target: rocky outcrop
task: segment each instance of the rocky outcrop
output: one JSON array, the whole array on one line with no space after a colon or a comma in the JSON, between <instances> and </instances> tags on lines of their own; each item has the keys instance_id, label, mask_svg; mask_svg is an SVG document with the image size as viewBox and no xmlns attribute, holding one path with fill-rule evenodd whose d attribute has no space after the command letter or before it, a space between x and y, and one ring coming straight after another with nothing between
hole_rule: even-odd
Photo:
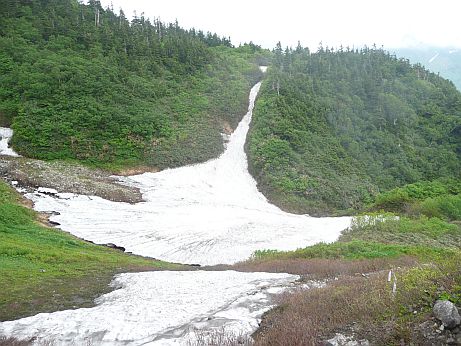
<instances>
[{"instance_id":1,"label":"rocky outcrop","mask_svg":"<svg viewBox=\"0 0 461 346\"><path fill-rule=\"evenodd\" d=\"M334 338L327 340L322 344L325 346L369 346L370 344L368 340L355 340L354 337L348 336L342 335L344 334L337 333Z\"/></svg>"},{"instance_id":2,"label":"rocky outcrop","mask_svg":"<svg viewBox=\"0 0 461 346\"><path fill-rule=\"evenodd\" d=\"M105 199L116 202L137 203L143 201L141 193L138 188L121 184L116 176L111 175L111 173L100 169L86 167L80 164L60 161L53 161L49 162L25 158L18 158L3 156L0 159L0 176L22 188L29 192L34 192L38 187L38 192L52 196L62 192L93 196L98 196Z\"/></svg>"},{"instance_id":3,"label":"rocky outcrop","mask_svg":"<svg viewBox=\"0 0 461 346\"><path fill-rule=\"evenodd\" d=\"M110 243L106 243L108 244L103 244L104 246L114 249L124 252L125 252L126 249L124 247L115 245L116 244Z\"/></svg>"},{"instance_id":4,"label":"rocky outcrop","mask_svg":"<svg viewBox=\"0 0 461 346\"><path fill-rule=\"evenodd\" d=\"M456 306L450 301L437 300L433 308L433 313L436 318L442 322L445 328L452 329L456 327L461 324L461 317Z\"/></svg>"}]
</instances>

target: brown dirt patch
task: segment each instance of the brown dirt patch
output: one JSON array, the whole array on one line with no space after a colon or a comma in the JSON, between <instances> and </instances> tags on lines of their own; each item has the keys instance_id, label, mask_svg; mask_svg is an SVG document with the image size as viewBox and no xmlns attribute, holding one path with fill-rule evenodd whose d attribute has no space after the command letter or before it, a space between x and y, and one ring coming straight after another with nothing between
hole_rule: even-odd
<instances>
[{"instance_id":1,"label":"brown dirt patch","mask_svg":"<svg viewBox=\"0 0 461 346\"><path fill-rule=\"evenodd\" d=\"M118 175L125 176L130 176L137 175L145 173L156 173L160 171L161 171L161 169L157 167L141 166L137 166L139 167L134 167L123 169L116 171L117 176Z\"/></svg>"}]
</instances>

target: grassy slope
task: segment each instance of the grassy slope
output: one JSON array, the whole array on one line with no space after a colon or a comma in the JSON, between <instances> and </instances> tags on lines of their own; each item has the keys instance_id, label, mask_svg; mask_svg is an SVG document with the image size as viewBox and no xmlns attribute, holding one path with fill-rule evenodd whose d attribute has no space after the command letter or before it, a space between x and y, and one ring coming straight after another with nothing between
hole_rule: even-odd
<instances>
[{"instance_id":1,"label":"grassy slope","mask_svg":"<svg viewBox=\"0 0 461 346\"><path fill-rule=\"evenodd\" d=\"M254 259L237 267L241 270L256 269L297 273L313 279L326 279L339 278L324 289L303 291L282 299L281 308L268 314L262 326L270 326L257 333L257 344L268 345L318 344L323 339L334 336L335 331L367 338L373 344L400 344L400 340L417 344L427 341L418 330L417 326L430 318L433 303L437 298L448 299L461 304L461 273L459 267L461 256L461 193L458 181L447 180L407 185L379 196L369 209L394 209L398 204L400 213L383 212L356 217L351 228L341 236L337 242L330 244L320 244L290 252L262 251L256 253ZM395 270L397 278L397 294L392 294L392 283L386 282L389 269ZM374 273L363 276L356 273Z\"/></svg>"},{"instance_id":2,"label":"grassy slope","mask_svg":"<svg viewBox=\"0 0 461 346\"><path fill-rule=\"evenodd\" d=\"M91 306L94 298L109 290L108 284L114 274L122 272L150 270L179 269L181 266L126 254L121 252L82 241L66 233L46 227L38 223L36 213L21 205L21 197L5 183L0 180L0 321L14 319L40 312L76 307Z\"/></svg>"}]
</instances>

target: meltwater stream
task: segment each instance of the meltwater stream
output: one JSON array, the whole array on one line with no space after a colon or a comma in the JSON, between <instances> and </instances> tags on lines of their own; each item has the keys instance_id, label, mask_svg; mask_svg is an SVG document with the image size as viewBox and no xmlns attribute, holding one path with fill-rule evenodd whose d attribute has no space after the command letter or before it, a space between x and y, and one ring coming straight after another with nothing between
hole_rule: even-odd
<instances>
[{"instance_id":1,"label":"meltwater stream","mask_svg":"<svg viewBox=\"0 0 461 346\"><path fill-rule=\"evenodd\" d=\"M26 196L34 201L36 210L59 213L50 219L59 223L61 228L85 239L100 243L114 243L134 253L174 262L207 264L232 263L246 259L257 249L291 250L322 241L331 242L350 224L350 218L313 218L308 216L289 214L270 204L258 190L255 181L248 172L244 145L256 96L260 87L259 82L251 89L249 110L231 137L225 152L217 159L200 164L129 177L120 177L121 182L139 187L146 202L133 204L111 202L98 197L61 193L53 196L37 192ZM40 314L14 321L0 323L0 335L14 336L20 339L35 337L37 342L50 340L56 345L186 345L194 341L194 328L202 329L204 334L220 328L237 333L249 334L256 329L262 313L271 307L271 295L292 286L298 277L294 275L267 273L243 273L232 271L165 272L129 273L116 276L112 284L118 289L97 299L95 307Z\"/></svg>"},{"instance_id":2,"label":"meltwater stream","mask_svg":"<svg viewBox=\"0 0 461 346\"><path fill-rule=\"evenodd\" d=\"M149 173L128 177L119 177L123 183L139 187L146 202L131 204L107 201L99 197L68 194L58 194L58 198L38 193L25 195L35 202L35 210L60 213L51 217L52 221L59 223L59 227L80 237L98 243L111 243L125 247L127 251L168 261L193 264L212 265L222 263L229 264L249 258L255 250L267 249L290 250L320 242L331 242L337 239L341 231L349 226L351 218L315 218L304 215L289 214L270 204L257 189L256 182L247 170L247 159L244 148L255 100L261 84L257 83L251 90L248 112L230 137L226 150L219 158L200 164L165 170L158 173Z\"/></svg>"}]
</instances>

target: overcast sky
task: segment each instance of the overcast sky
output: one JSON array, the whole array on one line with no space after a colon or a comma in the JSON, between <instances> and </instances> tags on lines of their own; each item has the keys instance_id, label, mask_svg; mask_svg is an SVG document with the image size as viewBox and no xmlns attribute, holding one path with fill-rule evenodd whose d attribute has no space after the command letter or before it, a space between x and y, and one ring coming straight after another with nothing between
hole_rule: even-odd
<instances>
[{"instance_id":1,"label":"overcast sky","mask_svg":"<svg viewBox=\"0 0 461 346\"><path fill-rule=\"evenodd\" d=\"M277 41L281 41L283 46L296 46L298 40L304 45L316 50L321 40L324 46L359 46L376 44L391 48L422 45L449 46L461 48L461 0L455 0L323 0L284 0L280 1L242 0L220 1L212 0L101 0L104 7L112 3L116 12L121 7L129 18L135 10L139 16L143 12L148 18L159 18L167 23L177 19L182 27L189 28L194 27L201 30L215 32L222 36L230 36L234 45L250 41L268 48L273 48Z\"/></svg>"}]
</instances>

